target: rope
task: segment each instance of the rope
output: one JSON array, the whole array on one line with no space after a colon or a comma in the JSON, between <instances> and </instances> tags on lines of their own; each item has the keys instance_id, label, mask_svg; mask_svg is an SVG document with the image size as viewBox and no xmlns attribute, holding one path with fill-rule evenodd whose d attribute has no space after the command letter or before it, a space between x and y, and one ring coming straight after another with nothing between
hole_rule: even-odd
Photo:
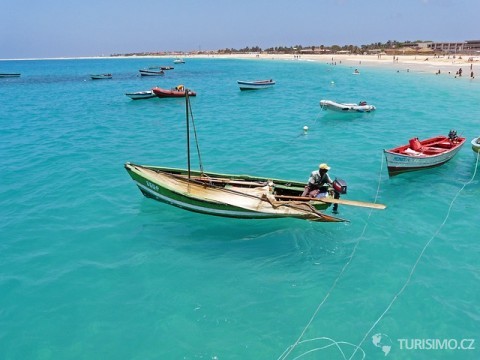
<instances>
[{"instance_id":1,"label":"rope","mask_svg":"<svg viewBox=\"0 0 480 360\"><path fill-rule=\"evenodd\" d=\"M199 165L201 173L203 174L204 170L203 169L203 165L200 152L198 138L195 123L194 119L191 104L189 100L188 103L189 112L191 116L191 122L193 127L194 133L195 141L197 152L198 157L199 161ZM190 90L186 89L185 89L186 92Z\"/></svg>"},{"instance_id":2,"label":"rope","mask_svg":"<svg viewBox=\"0 0 480 360\"><path fill-rule=\"evenodd\" d=\"M309 327L316 317L321 308L335 288L338 282L343 275L353 259L359 244L366 231L368 225L368 221L374 209L371 209L367 218L367 221L359 237L353 248L352 252L349 257L349 260L345 264L337 277L332 284L332 285L323 299L319 304L305 327L297 339L278 359L285 360L290 354L299 344L303 342L301 340ZM382 153L381 165L378 184L374 202L376 202L379 194L382 174L383 168L383 155ZM354 354L356 353L360 346L355 346ZM332 340L336 345L342 342L336 342Z\"/></svg>"},{"instance_id":3,"label":"rope","mask_svg":"<svg viewBox=\"0 0 480 360\"><path fill-rule=\"evenodd\" d=\"M302 341L300 342L301 344L309 342L317 341L322 340L329 341L330 343L324 346L315 348L305 352L302 354L294 358L293 360L299 359L304 356L317 351L326 349L330 347L335 346L342 355L343 359L347 359L344 352L341 347L340 345L347 345L352 347L357 348L357 346L351 343L345 342L338 342L330 338L324 337L318 337L320 338L315 338L307 340ZM365 357L365 352L360 347L359 349L362 353L362 359L366 358Z\"/></svg>"},{"instance_id":4,"label":"rope","mask_svg":"<svg viewBox=\"0 0 480 360\"><path fill-rule=\"evenodd\" d=\"M299 134L294 138L300 138L298 137L304 136L308 134L308 130L312 124L316 124L319 119L320 119L320 115L323 110L321 109L320 108L320 112L317 113L315 118L312 120L314 121L310 120L303 126L307 126L308 129L306 131L304 130Z\"/></svg>"},{"instance_id":5,"label":"rope","mask_svg":"<svg viewBox=\"0 0 480 360\"><path fill-rule=\"evenodd\" d=\"M480 157L480 153L477 153L477 156L475 168L472 178L461 187L455 195L452 200L449 206L446 217L444 219L437 230L433 235L426 243L421 251L408 276L406 281L402 287L395 295L392 300L387 307L366 333L356 348L349 360L352 358L371 332L386 314L390 309L398 298L404 291L408 285L423 255L435 237L438 235L448 219L453 205L456 200L465 187L471 183L474 179L476 175L478 162Z\"/></svg>"}]
</instances>

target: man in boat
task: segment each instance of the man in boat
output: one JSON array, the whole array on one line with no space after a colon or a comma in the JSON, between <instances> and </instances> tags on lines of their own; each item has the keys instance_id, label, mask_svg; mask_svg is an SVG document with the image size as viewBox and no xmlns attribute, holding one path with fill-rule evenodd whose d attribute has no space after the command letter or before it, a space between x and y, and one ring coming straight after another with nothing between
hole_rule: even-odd
<instances>
[{"instance_id":1,"label":"man in boat","mask_svg":"<svg viewBox=\"0 0 480 360\"><path fill-rule=\"evenodd\" d=\"M302 197L309 197L313 198L318 197L326 197L330 188L332 187L333 181L328 174L330 167L325 163L321 163L318 170L312 171L309 178L308 183L305 187ZM340 194L336 191L334 191L334 198L339 200ZM333 208L333 212L337 212L338 208L338 204L334 204Z\"/></svg>"}]
</instances>

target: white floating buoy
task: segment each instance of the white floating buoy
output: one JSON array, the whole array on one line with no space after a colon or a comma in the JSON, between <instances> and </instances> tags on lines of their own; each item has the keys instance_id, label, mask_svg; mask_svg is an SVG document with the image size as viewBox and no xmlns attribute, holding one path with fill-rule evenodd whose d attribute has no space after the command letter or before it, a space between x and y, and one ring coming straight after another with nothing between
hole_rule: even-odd
<instances>
[{"instance_id":1,"label":"white floating buoy","mask_svg":"<svg viewBox=\"0 0 480 360\"><path fill-rule=\"evenodd\" d=\"M308 126L305 125L303 128L304 134L307 134L308 130Z\"/></svg>"},{"instance_id":2,"label":"white floating buoy","mask_svg":"<svg viewBox=\"0 0 480 360\"><path fill-rule=\"evenodd\" d=\"M333 81L331 81L331 85L335 85L335 82Z\"/></svg>"}]
</instances>

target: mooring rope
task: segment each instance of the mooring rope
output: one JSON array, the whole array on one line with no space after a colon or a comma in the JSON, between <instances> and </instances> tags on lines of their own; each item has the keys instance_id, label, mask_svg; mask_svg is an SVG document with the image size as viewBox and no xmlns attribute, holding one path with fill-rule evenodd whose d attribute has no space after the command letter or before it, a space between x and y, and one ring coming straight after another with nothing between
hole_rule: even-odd
<instances>
[{"instance_id":1,"label":"mooring rope","mask_svg":"<svg viewBox=\"0 0 480 360\"><path fill-rule=\"evenodd\" d=\"M480 156L480 151L477 156L474 172L470 180L463 184L463 185L458 191L453 198L450 204L446 215L443 221L430 239L426 243L420 253L411 269L406 281L399 291L395 294L393 298L386 308L377 320L373 324L364 336L349 359L351 360L356 353L358 348L359 349L371 332L375 327L382 319L390 309L398 298L404 291L410 282L413 275L419 263L425 252L433 240L438 235L450 216L451 210L454 203L458 197L465 187L471 183L474 179L476 175L479 160Z\"/></svg>"},{"instance_id":2,"label":"mooring rope","mask_svg":"<svg viewBox=\"0 0 480 360\"><path fill-rule=\"evenodd\" d=\"M358 246L366 231L368 225L368 221L374 209L371 209L367 217L367 220L362 231L355 244L350 255L348 261L344 265L339 274L332 284L332 285L323 299L319 304L305 327L295 342L285 350L283 354L277 359L281 360L285 360L296 347L307 340L302 340L303 337L320 310L323 305L329 297L335 288L338 282L345 272L348 267L352 261L356 252ZM375 202L377 201L379 194L382 175L383 169L383 154L382 152L381 164L378 183L374 201ZM363 353L363 350L358 346L345 342L339 342L332 340L333 345L344 344L350 345L355 348L354 355L359 348ZM344 359L347 359L344 354L340 349ZM326 348L325 347L314 350L316 351ZM301 354L301 355L295 358L296 359L305 354ZM323 337L318 339L324 339ZM365 357L365 354L362 356Z\"/></svg>"},{"instance_id":3,"label":"mooring rope","mask_svg":"<svg viewBox=\"0 0 480 360\"><path fill-rule=\"evenodd\" d=\"M342 347L339 345L347 345L356 348L356 345L351 343L340 341L336 341L330 338L324 337L318 337L320 338L315 338L302 341L298 344L308 343L307 342L321 341L321 340L330 342L328 344L320 347L314 348L310 350L306 351L300 355L292 359L294 360L299 359L304 356L314 352L332 347L335 346L342 355L344 359L347 359L343 350L342 351ZM362 348L359 349L355 349L361 351L363 355L363 358L365 358L365 354Z\"/></svg>"},{"instance_id":4,"label":"mooring rope","mask_svg":"<svg viewBox=\"0 0 480 360\"><path fill-rule=\"evenodd\" d=\"M191 116L191 121L193 128L195 140L196 147L199 164L200 170L202 174L204 171L201 155L200 151L198 138L195 123L193 113L190 101L188 99L188 110ZM190 91L189 89L185 89L186 92Z\"/></svg>"}]
</instances>

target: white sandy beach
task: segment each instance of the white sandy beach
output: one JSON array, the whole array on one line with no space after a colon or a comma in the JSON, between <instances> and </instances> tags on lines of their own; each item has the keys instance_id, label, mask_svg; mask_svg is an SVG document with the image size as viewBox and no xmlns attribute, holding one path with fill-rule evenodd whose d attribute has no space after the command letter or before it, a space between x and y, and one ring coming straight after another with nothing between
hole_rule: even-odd
<instances>
[{"instance_id":1,"label":"white sandy beach","mask_svg":"<svg viewBox=\"0 0 480 360\"><path fill-rule=\"evenodd\" d=\"M365 55L343 54L315 55L311 54L294 55L272 54L236 54L228 55L220 54L210 55L188 55L184 58L200 57L203 58L235 58L239 59L276 60L309 61L317 61L330 64L340 64L350 66L357 69L361 72L362 67L367 67L369 66L390 68L397 71L419 72L436 74L440 71L439 75L447 75L459 78L457 72L461 67L462 71L462 78L470 79L472 71L480 76L480 57L472 57L468 55L447 56L421 55L380 55Z\"/></svg>"}]
</instances>

